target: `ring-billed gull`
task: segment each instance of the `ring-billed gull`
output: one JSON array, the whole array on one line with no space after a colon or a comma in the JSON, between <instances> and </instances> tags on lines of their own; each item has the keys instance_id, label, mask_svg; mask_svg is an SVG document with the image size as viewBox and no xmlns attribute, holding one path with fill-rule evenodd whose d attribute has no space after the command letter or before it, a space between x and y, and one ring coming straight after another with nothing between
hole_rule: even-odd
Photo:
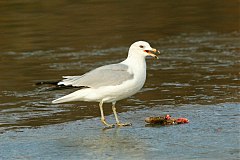
<instances>
[{"instance_id":1,"label":"ring-billed gull","mask_svg":"<svg viewBox=\"0 0 240 160\"><path fill-rule=\"evenodd\" d=\"M52 101L52 103L61 103L75 101L90 101L99 102L99 104L101 115L101 119L102 123L108 127L114 127L114 124L108 124L105 120L103 109L103 103L112 103L112 108L116 121L117 126L125 126L132 125L129 123L120 123L117 114L115 106L116 102L123 99L131 96L138 92L143 86L145 82L146 78L146 65L145 56L151 56L155 58L159 58L152 52L160 52L150 46L148 42L142 41L137 41L130 46L128 53L128 57L123 61L119 63L115 64L106 65L95 69L80 76L63 76L64 79L57 84L60 85L79 87L83 86L88 88L81 89L76 91L72 93Z\"/></svg>"}]
</instances>

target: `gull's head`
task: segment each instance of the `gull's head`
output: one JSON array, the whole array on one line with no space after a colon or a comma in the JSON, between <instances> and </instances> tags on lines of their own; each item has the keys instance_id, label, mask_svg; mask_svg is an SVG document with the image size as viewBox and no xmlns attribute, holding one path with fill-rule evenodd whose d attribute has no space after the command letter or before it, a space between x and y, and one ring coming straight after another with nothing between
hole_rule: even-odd
<instances>
[{"instance_id":1,"label":"gull's head","mask_svg":"<svg viewBox=\"0 0 240 160\"><path fill-rule=\"evenodd\" d=\"M149 56L151 56L157 59L159 58L153 53L159 52L157 53L159 53L161 52L151 47L149 43L144 41L138 41L134 43L130 46L129 50L129 54L136 54L140 55L144 57Z\"/></svg>"}]
</instances>

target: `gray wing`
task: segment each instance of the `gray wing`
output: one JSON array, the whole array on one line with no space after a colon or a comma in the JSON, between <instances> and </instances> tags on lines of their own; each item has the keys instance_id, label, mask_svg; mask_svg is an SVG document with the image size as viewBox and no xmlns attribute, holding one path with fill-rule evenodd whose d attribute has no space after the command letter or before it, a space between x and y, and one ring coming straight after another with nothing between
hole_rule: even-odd
<instances>
[{"instance_id":1,"label":"gray wing","mask_svg":"<svg viewBox=\"0 0 240 160\"><path fill-rule=\"evenodd\" d=\"M123 64L119 64L113 64L100 67L93 70L81 76L64 76L65 79L58 83L58 85L75 86L83 86L97 88L103 86L119 85L120 84L127 80L129 80L133 78L133 74L129 73L128 70L128 66Z\"/></svg>"}]
</instances>

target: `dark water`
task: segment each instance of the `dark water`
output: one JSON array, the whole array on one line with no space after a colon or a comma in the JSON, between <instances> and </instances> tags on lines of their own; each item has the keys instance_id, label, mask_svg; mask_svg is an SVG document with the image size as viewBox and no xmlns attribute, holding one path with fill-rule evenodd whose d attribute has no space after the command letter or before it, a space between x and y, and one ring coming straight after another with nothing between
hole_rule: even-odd
<instances>
[{"instance_id":1,"label":"dark water","mask_svg":"<svg viewBox=\"0 0 240 160\"><path fill-rule=\"evenodd\" d=\"M80 155L87 159L96 158L116 158L113 154L128 158L158 159L161 154L161 159L178 159L178 154L183 159L238 159L240 152L239 131L240 83L240 4L237 0L225 1L221 0L205 1L138 1L134 2L122 1L115 2L109 1L43 1L0 1L0 70L1 74L0 83L0 122L1 142L0 158L15 159L37 159L45 155L48 160L57 157L77 159ZM126 57L129 45L137 40L145 40L150 42L151 46L159 49L162 53L159 60L147 59L148 66L147 81L141 92L127 99L117 103L119 112L123 112L123 119L131 120L133 127L118 129L102 133L98 104L82 102L57 105L50 104L52 100L74 90L52 90L52 86L48 85L39 86L34 83L45 80L60 80L62 75L78 75L102 65L119 62ZM144 127L144 117L164 113L170 113L176 117L184 116L190 119L191 123L186 125L170 127ZM105 106L106 115L110 115L109 119L113 121L110 104ZM113 144L107 146L109 139ZM47 151L50 146L53 150Z\"/></svg>"}]
</instances>

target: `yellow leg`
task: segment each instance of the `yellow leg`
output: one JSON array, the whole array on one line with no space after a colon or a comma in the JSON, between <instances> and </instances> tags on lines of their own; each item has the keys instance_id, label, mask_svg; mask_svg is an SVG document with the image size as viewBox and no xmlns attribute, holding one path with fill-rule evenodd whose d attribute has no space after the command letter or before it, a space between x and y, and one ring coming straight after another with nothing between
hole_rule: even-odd
<instances>
[{"instance_id":1,"label":"yellow leg","mask_svg":"<svg viewBox=\"0 0 240 160\"><path fill-rule=\"evenodd\" d=\"M116 102L113 102L112 105L112 109L116 120L116 124L119 126L131 126L131 123L120 123L120 122L117 115L116 108L115 106Z\"/></svg>"},{"instance_id":2,"label":"yellow leg","mask_svg":"<svg viewBox=\"0 0 240 160\"><path fill-rule=\"evenodd\" d=\"M99 104L101 115L101 122L105 125L110 128L112 128L116 125L112 124L108 124L105 120L104 114L103 111L103 106L102 108L103 104L103 102L102 100Z\"/></svg>"}]
</instances>

